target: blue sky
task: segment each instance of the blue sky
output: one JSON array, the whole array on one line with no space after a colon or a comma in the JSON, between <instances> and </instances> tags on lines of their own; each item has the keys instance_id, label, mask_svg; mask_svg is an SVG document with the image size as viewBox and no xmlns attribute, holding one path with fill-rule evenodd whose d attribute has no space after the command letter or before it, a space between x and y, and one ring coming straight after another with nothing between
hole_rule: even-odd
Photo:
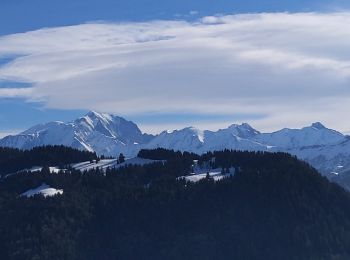
<instances>
[{"instance_id":1,"label":"blue sky","mask_svg":"<svg viewBox=\"0 0 350 260\"><path fill-rule=\"evenodd\" d=\"M278 72L267 65L254 64L248 67L245 63L235 64L228 73L225 69L228 65L219 60L220 52L212 56L203 58L204 61L217 61L218 68L214 75L209 75L206 81L213 81L212 88L225 85L229 82L242 84L234 92L223 87L219 89L223 94L219 100L214 98L216 92L201 86L198 77L205 77L206 67L198 69L200 63L195 63L192 67L183 61L174 60L176 73L155 79L156 84L167 84L177 76L193 83L190 88L184 88L188 94L179 104L166 104L177 94L175 90L180 89L184 82L170 83L172 91L165 90L160 99L150 100L119 98L117 107L108 96L96 96L96 103L91 101L89 97L77 94L76 99L81 99L76 106L68 102L58 102L59 96L63 101L66 95L69 100L69 88L77 86L78 91L81 84L63 77L57 78L33 74L22 76L31 68L35 68L39 64L37 59L26 59L26 68L16 67L23 56L37 57L44 54L28 45L40 45L40 40L45 39L45 35L35 36L36 41L30 42L31 34L18 37L14 34L33 31L44 28L61 27L63 32L73 24L72 32L88 34L92 31L105 34L118 33L133 29L138 32L132 34L118 35L120 41L127 41L132 37L136 42L147 41L155 42L153 34L162 41L163 34L174 33L175 37L182 37L186 40L190 40L192 34L184 35L175 30L179 28L192 29L197 27L191 23L201 21L205 26L218 17L250 13L274 13L279 12L302 13L309 12L320 13L347 12L349 5L347 1L305 0L266 1L250 0L243 1L211 0L194 1L188 0L171 1L167 0L129 0L125 1L107 0L30 0L0 0L0 43L5 44L2 52L0 47L0 90L6 89L0 97L0 132L5 133L17 132L38 123L53 120L71 120L91 109L117 113L142 125L144 130L156 132L163 128L176 128L188 125L194 125L210 128L218 128L230 123L251 122L264 130L269 130L284 126L297 127L312 121L324 121L334 127L338 127L347 132L347 125L338 125L329 117L322 118L305 104L302 96L295 96L295 102L301 102L309 116L301 119L293 118L290 111L292 107L281 107L281 111L285 111L286 122L281 122L280 118L268 109L260 109L270 102L266 96L260 105L252 106L264 94L257 89L246 91L251 85L261 84L278 85L282 81L278 77L271 83L271 76L279 73L297 85L305 84L305 96L318 91L314 86L319 85L309 68L302 68L307 72L306 76L298 72ZM125 92L125 96L136 93L154 91L157 97L161 91L159 87L148 89L139 87L142 82L135 80L135 75L140 75L143 80L153 79L157 73L153 74L158 67L144 71L135 64L132 68L117 78L118 70L108 74L109 68L102 72L101 66L83 79L87 82L95 80L107 85L113 82L116 89L122 83L132 89L135 85L135 91ZM319 51L312 66L320 66L325 58L333 55L338 58L338 47L331 45ZM326 78L323 82L337 82L336 92L347 98L347 77ZM297 94L289 84L282 90L277 89L270 90L276 100L280 97L293 96ZM42 95L31 95L21 89L29 88L33 85L45 92L51 85L53 90ZM44 53L53 53L48 59L54 59L55 48L61 48L58 42L49 42L44 47L49 49ZM63 45L65 55L70 51L79 52L78 42L92 40L93 36L76 40L77 47L69 50ZM298 55L314 54L315 50L310 50L305 42L301 49L297 50ZM190 24L180 24L152 23L153 20L182 21ZM96 87L81 85L80 90L95 95ZM324 86L323 95L337 100L338 96ZM261 30L270 31L271 18L261 17L267 24ZM335 102L326 103L320 96L318 106L333 106ZM108 28L109 24L128 23L127 27ZM252 40L251 44L264 45L263 37ZM236 22L237 18L223 19L224 23L232 24ZM124 92L123 88L113 93L111 86L105 89L116 95ZM10 88L21 90L21 94L7 93ZM272 46L282 50L292 50L291 46ZM141 106L139 110L128 108L127 103ZM81 57L72 61L80 65L86 61ZM195 95L204 88L208 95ZM234 100L234 93L240 92L240 100ZM259 25L258 19L247 16L243 19L251 19ZM285 28L290 29L301 25L289 24ZM146 36L141 35L142 30L151 30ZM190 46L178 49L181 53L185 52ZM67 88L62 89L58 83L67 84ZM95 25L90 27L79 26L87 23ZM166 61L163 66L174 70ZM145 29L138 23L143 22L148 25ZM8 43L7 36L14 38L13 42ZM165 103L152 108L152 103ZM268 78L264 78L265 70L270 73ZM200 108L195 102L208 105ZM12 63L17 63L9 68L1 69ZM73 65L71 70L64 71L65 75L73 71ZM158 45L161 49L173 47ZM151 49L147 49L147 55L152 55ZM303 17L307 24L310 17ZM132 56L127 59L139 58L139 56ZM187 69L182 70L182 61ZM290 15L288 19L299 19ZM341 23L342 16L335 21ZM22 47L29 50L22 53ZM347 107L337 107L339 111ZM252 55L245 52L239 55ZM160 58L168 54L161 53ZM110 38L107 43L116 39ZM55 32L47 32L56 36ZM63 95L57 96L61 90ZM329 19L320 16L319 19ZM304 61L310 62L310 57ZM232 101L226 98L232 96ZM202 19L209 16L214 18ZM257 75L252 79L251 74Z\"/></svg>"},{"instance_id":2,"label":"blue sky","mask_svg":"<svg viewBox=\"0 0 350 260\"><path fill-rule=\"evenodd\" d=\"M89 21L103 20L114 21L142 21L156 19L170 19L177 15L187 15L192 11L198 11L201 16L213 15L219 13L225 14L259 12L275 12L326 11L337 9L347 8L349 5L348 1L336 0L282 0L267 0L263 1L255 0L233 0L229 1L225 0L216 0L215 2L211 0L143 0L93 0L33 0L29 1L25 0L1 0L0 5L0 36L17 32L22 32L47 27L71 25L83 23Z\"/></svg>"}]
</instances>

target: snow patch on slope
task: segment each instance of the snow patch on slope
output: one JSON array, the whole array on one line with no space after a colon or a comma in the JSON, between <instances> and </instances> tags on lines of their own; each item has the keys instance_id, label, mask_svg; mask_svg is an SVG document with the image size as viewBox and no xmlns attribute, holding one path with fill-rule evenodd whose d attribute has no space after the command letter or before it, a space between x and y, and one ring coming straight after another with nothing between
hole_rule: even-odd
<instances>
[{"instance_id":1,"label":"snow patch on slope","mask_svg":"<svg viewBox=\"0 0 350 260\"><path fill-rule=\"evenodd\" d=\"M117 159L107 159L101 160L96 163L97 162L92 162L88 161L70 165L74 168L74 169L82 171L88 171L93 169L97 169L97 168L103 171L104 171L108 168L113 168L115 169L131 165L137 165L141 166L158 162L164 162L162 161L153 160L136 157L134 158L128 159L124 162L119 164Z\"/></svg>"},{"instance_id":2,"label":"snow patch on slope","mask_svg":"<svg viewBox=\"0 0 350 260\"><path fill-rule=\"evenodd\" d=\"M189 175L180 177L177 179L184 179L187 181L193 182L197 182L203 179L207 178L207 175L215 181L219 181L225 178L227 178L234 175L235 174L235 170L230 169L230 172L228 173L223 174L221 168L216 168L218 169L212 169L204 170L200 173L193 173Z\"/></svg>"},{"instance_id":3,"label":"snow patch on slope","mask_svg":"<svg viewBox=\"0 0 350 260\"><path fill-rule=\"evenodd\" d=\"M48 185L44 183L42 185L34 189L29 190L21 194L22 197L26 197L28 198L32 197L36 195L41 195L45 197L51 197L57 195L62 195L64 190L52 188Z\"/></svg>"},{"instance_id":4,"label":"snow patch on slope","mask_svg":"<svg viewBox=\"0 0 350 260\"><path fill-rule=\"evenodd\" d=\"M236 169L233 167L226 169L228 172L223 173L223 169L221 168L212 169L208 167L210 165L206 164L202 166L199 165L197 160L194 160L193 163L192 167L192 171L189 175L179 177L178 179L184 179L187 181L193 182L197 182L208 177L214 180L214 181L218 181L228 177L232 176L236 173Z\"/></svg>"}]
</instances>

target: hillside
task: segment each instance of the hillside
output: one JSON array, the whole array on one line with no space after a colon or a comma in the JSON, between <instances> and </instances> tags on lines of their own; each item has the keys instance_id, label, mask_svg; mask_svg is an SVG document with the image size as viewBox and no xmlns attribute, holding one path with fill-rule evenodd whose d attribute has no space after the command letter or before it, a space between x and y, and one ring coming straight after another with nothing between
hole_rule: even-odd
<instances>
[{"instance_id":1,"label":"hillside","mask_svg":"<svg viewBox=\"0 0 350 260\"><path fill-rule=\"evenodd\" d=\"M82 174L78 171L73 171L69 174L30 173L11 176L0 182L0 259L173 259L350 259L350 195L339 186L331 183L306 164L285 153L241 152L234 151L210 152L201 156L158 149L153 151L142 151L141 157L156 160L163 159L167 162L122 167L117 169L108 169L103 175L98 168ZM187 182L178 176L191 175L194 161L208 169L232 167L236 169L234 174L217 181L207 177L197 182ZM59 195L45 198L40 195L28 198L18 196L29 190L37 188L44 183L52 189L63 191Z\"/></svg>"}]
</instances>

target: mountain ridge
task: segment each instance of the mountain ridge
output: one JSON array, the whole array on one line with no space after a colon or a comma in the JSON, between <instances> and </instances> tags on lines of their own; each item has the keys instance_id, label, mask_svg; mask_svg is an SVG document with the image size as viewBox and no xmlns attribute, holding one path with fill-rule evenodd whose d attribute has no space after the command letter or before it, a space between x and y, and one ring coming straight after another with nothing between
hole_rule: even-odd
<instances>
[{"instance_id":1,"label":"mountain ridge","mask_svg":"<svg viewBox=\"0 0 350 260\"><path fill-rule=\"evenodd\" d=\"M85 115L69 122L54 121L34 126L17 135L7 136L0 140L0 146L24 149L30 149L34 147L48 145L63 145L82 150L93 151L100 155L117 156L120 152L129 157L136 156L141 149L163 148L197 153L202 154L208 151L228 149L236 150L282 152L287 152L299 158L308 162L322 173L331 177L350 170L350 140L348 136L326 127L319 121L300 129L285 128L271 133L262 133L246 123L230 125L226 128L215 131L203 130L193 127L189 127L172 131L164 131L157 135L144 134L135 123L118 116L94 111L90 111Z\"/></svg>"}]
</instances>

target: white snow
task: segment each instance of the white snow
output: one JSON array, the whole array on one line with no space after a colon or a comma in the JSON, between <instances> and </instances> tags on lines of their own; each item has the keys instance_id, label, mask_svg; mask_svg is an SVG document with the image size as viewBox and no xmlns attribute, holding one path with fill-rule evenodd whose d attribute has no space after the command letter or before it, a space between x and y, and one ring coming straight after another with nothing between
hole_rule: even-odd
<instances>
[{"instance_id":1,"label":"white snow","mask_svg":"<svg viewBox=\"0 0 350 260\"><path fill-rule=\"evenodd\" d=\"M20 172L26 171L33 172L41 171L44 168L40 166L35 166L29 169L21 170ZM63 171L67 169L61 169L57 167L49 167L50 173L60 173L58 172Z\"/></svg>"},{"instance_id":2,"label":"white snow","mask_svg":"<svg viewBox=\"0 0 350 260\"><path fill-rule=\"evenodd\" d=\"M99 168L100 170L104 171L108 168L114 168L114 169L126 166L133 165L140 165L140 166L153 163L160 162L164 163L166 161L157 160L153 160L136 157L134 158L126 159L124 163L118 164L118 160L116 159L108 159L100 160L97 164L95 161L91 163L92 162L88 161L72 164L71 167L77 170L83 171L87 171ZM24 169L19 171L15 173L8 174L4 177L6 178L19 173L28 172L35 172L40 171L44 168L41 166L35 166L29 169ZM58 167L49 167L50 171L50 173L58 173L62 171L64 172L68 170L66 169L61 169Z\"/></svg>"},{"instance_id":3,"label":"white snow","mask_svg":"<svg viewBox=\"0 0 350 260\"><path fill-rule=\"evenodd\" d=\"M21 170L14 173L12 173L5 175L5 178L7 178L11 176L19 173L28 172L33 172L31 173L40 171L44 168L41 166L33 166L32 168L26 169ZM49 167L50 173L59 173L61 171L65 171L68 169L61 169L57 167Z\"/></svg>"},{"instance_id":4,"label":"white snow","mask_svg":"<svg viewBox=\"0 0 350 260\"><path fill-rule=\"evenodd\" d=\"M256 135L253 139L261 143L267 144L273 146L285 149L301 148L304 147L320 145L328 145L338 143L344 140L345 136L340 133L330 129L325 128L324 126L319 123L315 123L310 126L299 129L288 129L286 128L276 132Z\"/></svg>"},{"instance_id":5,"label":"white snow","mask_svg":"<svg viewBox=\"0 0 350 260\"><path fill-rule=\"evenodd\" d=\"M204 170L200 173L196 173L185 176L182 176L177 179L184 179L191 182L197 182L207 177L207 173L214 181L218 181L228 177L234 175L234 170L230 169L230 173L224 174L221 173L222 168L218 169L212 169Z\"/></svg>"},{"instance_id":6,"label":"white snow","mask_svg":"<svg viewBox=\"0 0 350 260\"><path fill-rule=\"evenodd\" d=\"M123 118L111 115L99 113L93 111L79 118L74 121L66 123L58 122L51 122L35 126L15 136L8 136L0 140L0 146L17 148L22 149L29 149L37 146L50 145L64 145L83 150L94 151L101 155L109 155L116 156L122 153L126 156L131 157L135 156L140 149L141 145L145 143L148 138L144 136L138 127L134 123L127 121Z\"/></svg>"},{"instance_id":7,"label":"white snow","mask_svg":"<svg viewBox=\"0 0 350 260\"><path fill-rule=\"evenodd\" d=\"M32 167L33 168L22 170L25 171L34 172L41 171L43 167L37 166L36 166Z\"/></svg>"},{"instance_id":8,"label":"white snow","mask_svg":"<svg viewBox=\"0 0 350 260\"><path fill-rule=\"evenodd\" d=\"M42 185L34 189L29 190L21 194L22 197L26 197L28 198L32 197L36 195L42 195L45 197L49 197L63 194L63 190L52 188L48 185L44 183Z\"/></svg>"},{"instance_id":9,"label":"white snow","mask_svg":"<svg viewBox=\"0 0 350 260\"><path fill-rule=\"evenodd\" d=\"M73 164L71 165L74 169L82 171L88 171L90 170L99 168L101 170L105 170L108 168L118 168L123 167L129 165L140 165L140 166L157 162L163 162L161 161L153 160L136 157L134 158L126 159L124 163L118 164L118 159L108 159L100 160L98 163L94 162L91 163L90 161Z\"/></svg>"},{"instance_id":10,"label":"white snow","mask_svg":"<svg viewBox=\"0 0 350 260\"><path fill-rule=\"evenodd\" d=\"M263 151L268 150L267 146L254 140L247 139L251 138L260 133L246 124L240 125L232 125L226 129L221 129L216 132L210 131L202 131L193 127L185 128L181 130L176 130L172 132L164 131L143 147L147 149L152 149L160 147L162 148L193 152L200 154L210 151L217 150L222 150L226 148L240 150Z\"/></svg>"},{"instance_id":11,"label":"white snow","mask_svg":"<svg viewBox=\"0 0 350 260\"><path fill-rule=\"evenodd\" d=\"M207 177L207 173L214 181L218 181L233 175L235 174L235 168L233 167L229 168L229 172L224 174L222 174L222 168L211 169L206 165L202 166L198 165L198 161L194 159L192 167L193 172L185 176L182 176L177 179L184 179L191 182L197 182Z\"/></svg>"}]
</instances>

